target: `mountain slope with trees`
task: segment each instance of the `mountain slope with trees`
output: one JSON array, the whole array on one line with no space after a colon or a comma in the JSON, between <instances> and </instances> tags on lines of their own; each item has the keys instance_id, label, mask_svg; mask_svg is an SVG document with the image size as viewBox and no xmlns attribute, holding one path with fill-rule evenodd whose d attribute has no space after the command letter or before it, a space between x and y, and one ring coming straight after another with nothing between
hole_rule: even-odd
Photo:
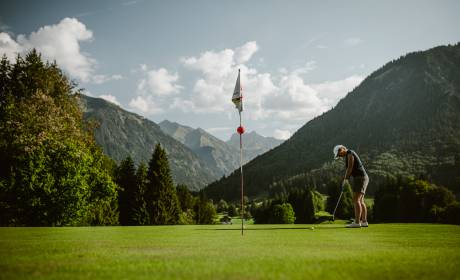
<instances>
[{"instance_id":1,"label":"mountain slope with trees","mask_svg":"<svg viewBox=\"0 0 460 280\"><path fill-rule=\"evenodd\" d=\"M427 179L448 187L458 194L460 183L460 107L460 44L456 44L408 54L388 63L370 75L357 87L338 103L336 107L308 122L289 139L273 150L260 156L245 165L245 191L247 196L254 197L268 193L270 186L275 182L301 174L309 175L314 169L329 176L340 176L343 172L337 173L337 164L332 164L332 147L337 144L344 144L359 153L371 175L373 181L368 188L370 192L375 191L375 184L379 179L404 173ZM219 180L209 185L205 190L208 196L217 199L237 200L239 193L239 172L235 172L230 176Z\"/></svg>"},{"instance_id":2,"label":"mountain slope with trees","mask_svg":"<svg viewBox=\"0 0 460 280\"><path fill-rule=\"evenodd\" d=\"M119 163L129 155L137 165L141 162L147 163L150 159L150 156L156 144L160 143L167 152L174 182L185 184L191 189L196 190L203 188L206 184L218 178L220 174L212 167L207 164L196 155L188 148L178 141L163 132L157 124L136 114L126 111L116 105L99 98L95 98L81 95L81 105L83 109L85 119L94 121L96 126L94 130L94 134L96 141L102 148L105 154L106 154Z\"/></svg>"}]
</instances>

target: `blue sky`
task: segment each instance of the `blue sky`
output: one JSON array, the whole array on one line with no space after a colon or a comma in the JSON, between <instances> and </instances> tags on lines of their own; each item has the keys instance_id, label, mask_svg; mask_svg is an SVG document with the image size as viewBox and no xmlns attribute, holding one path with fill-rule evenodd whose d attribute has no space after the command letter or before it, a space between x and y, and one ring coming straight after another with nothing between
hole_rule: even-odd
<instances>
[{"instance_id":1,"label":"blue sky","mask_svg":"<svg viewBox=\"0 0 460 280\"><path fill-rule=\"evenodd\" d=\"M0 52L10 57L36 47L46 59L55 60L89 95L106 98L126 109L142 115L156 122L166 119L194 127L200 127L226 141L238 126L238 115L230 100L237 75L237 69L241 69L245 109L243 116L246 130L254 130L263 135L285 139L312 118L328 110L367 76L387 62L407 53L460 41L460 1L147 1L127 1L10 1L3 3L0 13Z\"/></svg>"}]
</instances>

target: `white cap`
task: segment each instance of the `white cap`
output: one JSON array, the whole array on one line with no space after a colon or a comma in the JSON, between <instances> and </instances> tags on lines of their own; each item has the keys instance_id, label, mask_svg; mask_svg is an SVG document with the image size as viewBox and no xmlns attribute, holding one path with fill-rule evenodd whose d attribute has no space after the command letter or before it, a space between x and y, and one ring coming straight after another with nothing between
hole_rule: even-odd
<instances>
[{"instance_id":1,"label":"white cap","mask_svg":"<svg viewBox=\"0 0 460 280\"><path fill-rule=\"evenodd\" d=\"M346 147L342 145L336 145L333 149L333 151L334 159L338 159L339 158L338 153L341 148L347 149L346 148Z\"/></svg>"}]
</instances>

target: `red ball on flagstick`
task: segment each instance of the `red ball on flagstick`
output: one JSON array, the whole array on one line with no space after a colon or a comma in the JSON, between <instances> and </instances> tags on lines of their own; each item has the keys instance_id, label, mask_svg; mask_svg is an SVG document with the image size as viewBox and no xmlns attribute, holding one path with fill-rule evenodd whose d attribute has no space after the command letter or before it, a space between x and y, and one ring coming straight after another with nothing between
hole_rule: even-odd
<instances>
[{"instance_id":1,"label":"red ball on flagstick","mask_svg":"<svg viewBox=\"0 0 460 280\"><path fill-rule=\"evenodd\" d=\"M240 135L244 133L245 131L244 127L243 126L239 126L237 129L237 131Z\"/></svg>"}]
</instances>

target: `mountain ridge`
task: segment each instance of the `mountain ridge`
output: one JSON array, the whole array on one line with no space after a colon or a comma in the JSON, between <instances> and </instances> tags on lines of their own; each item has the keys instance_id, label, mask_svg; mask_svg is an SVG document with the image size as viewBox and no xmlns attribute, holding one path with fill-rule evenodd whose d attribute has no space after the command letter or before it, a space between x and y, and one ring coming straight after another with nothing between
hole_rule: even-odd
<instances>
[{"instance_id":1,"label":"mountain ridge","mask_svg":"<svg viewBox=\"0 0 460 280\"><path fill-rule=\"evenodd\" d=\"M95 98L80 94L80 101L85 120L94 120L99 125L94 129L94 134L97 144L102 147L104 153L116 161L119 162L128 156L131 156L136 164L143 162L147 164L151 157L155 144L159 142L167 152L173 178L175 183L184 184L193 190L199 190L208 183L220 177L217 173L186 146L163 132L159 125L154 122L134 113L125 110L117 105L100 98Z\"/></svg>"},{"instance_id":2,"label":"mountain ridge","mask_svg":"<svg viewBox=\"0 0 460 280\"><path fill-rule=\"evenodd\" d=\"M255 197L267 191L271 183L319 168L326 163L331 162L333 145L343 144L357 151L361 156L366 166L373 167L375 158L385 152L389 152L407 161L413 175L436 178L436 166L447 164L453 167L456 163L455 158L460 152L460 44L437 47L424 51L410 53L386 64L371 74L345 97L332 109L309 121L282 144L271 151L260 156L245 165L245 191L248 196ZM204 189L211 198L238 199L238 172L212 183ZM370 186L371 190L376 187Z\"/></svg>"}]
</instances>

